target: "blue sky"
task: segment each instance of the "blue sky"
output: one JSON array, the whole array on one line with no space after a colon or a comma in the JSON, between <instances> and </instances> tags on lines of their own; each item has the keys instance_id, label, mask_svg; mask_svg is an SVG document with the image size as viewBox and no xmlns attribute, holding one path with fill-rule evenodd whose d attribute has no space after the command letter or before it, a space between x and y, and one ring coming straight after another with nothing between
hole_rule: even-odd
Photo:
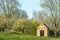
<instances>
[{"instance_id":1,"label":"blue sky","mask_svg":"<svg viewBox=\"0 0 60 40\"><path fill-rule=\"evenodd\" d=\"M40 0L19 0L19 1L22 5L21 4L21 9L25 10L25 12L26 10L29 17L30 19L33 15L32 14L34 10L37 11L39 11L41 9L39 4Z\"/></svg>"}]
</instances>

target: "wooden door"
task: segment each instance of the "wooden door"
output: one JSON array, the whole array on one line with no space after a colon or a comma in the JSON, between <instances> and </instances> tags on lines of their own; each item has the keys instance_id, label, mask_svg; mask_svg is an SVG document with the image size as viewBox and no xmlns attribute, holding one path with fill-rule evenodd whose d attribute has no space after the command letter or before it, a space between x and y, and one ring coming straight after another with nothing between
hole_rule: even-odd
<instances>
[{"instance_id":1,"label":"wooden door","mask_svg":"<svg viewBox=\"0 0 60 40\"><path fill-rule=\"evenodd\" d=\"M40 36L44 36L44 30L40 30Z\"/></svg>"}]
</instances>

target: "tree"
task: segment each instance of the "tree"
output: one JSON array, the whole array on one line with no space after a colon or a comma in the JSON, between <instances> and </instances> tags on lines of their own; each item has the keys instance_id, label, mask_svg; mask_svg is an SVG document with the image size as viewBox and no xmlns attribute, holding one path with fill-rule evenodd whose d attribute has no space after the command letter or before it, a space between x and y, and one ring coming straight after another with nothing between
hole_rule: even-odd
<instances>
[{"instance_id":1,"label":"tree","mask_svg":"<svg viewBox=\"0 0 60 40\"><path fill-rule=\"evenodd\" d=\"M46 14L45 16L46 13L43 11L36 11L38 12L34 11L33 15L35 20L41 23L45 23L44 22L46 18Z\"/></svg>"},{"instance_id":2,"label":"tree","mask_svg":"<svg viewBox=\"0 0 60 40\"><path fill-rule=\"evenodd\" d=\"M22 10L20 16L20 18L28 18L27 12L24 10Z\"/></svg>"},{"instance_id":3,"label":"tree","mask_svg":"<svg viewBox=\"0 0 60 40\"><path fill-rule=\"evenodd\" d=\"M39 27L39 22L38 22L33 19L31 19L29 25L29 34L32 35L36 35L37 29L38 25Z\"/></svg>"},{"instance_id":4,"label":"tree","mask_svg":"<svg viewBox=\"0 0 60 40\"><path fill-rule=\"evenodd\" d=\"M20 32L24 34L25 34L25 29L28 28L29 23L27 19L23 18L18 18L20 19L16 19L13 25L13 26L12 30L16 32Z\"/></svg>"},{"instance_id":5,"label":"tree","mask_svg":"<svg viewBox=\"0 0 60 40\"><path fill-rule=\"evenodd\" d=\"M1 17L2 20L5 20L5 17L7 22L8 19L8 24L7 25L4 23L6 21L3 22L4 21L0 21L5 24L3 25L6 25L8 28L11 27L12 24L16 17L16 15L17 17L19 12L20 14L19 10L20 12L20 5L18 1L16 0L0 0L0 13L2 17L4 14L4 19ZM3 26L2 24L1 28ZM6 26L4 26L4 27L5 27Z\"/></svg>"},{"instance_id":6,"label":"tree","mask_svg":"<svg viewBox=\"0 0 60 40\"><path fill-rule=\"evenodd\" d=\"M56 37L57 35L58 29L60 25L60 20L59 22L60 18L60 14L59 10L60 12L59 7L60 9L59 4L60 3L59 0L46 0L41 3L41 7L45 9L43 10L46 11L46 15L50 22L50 23L54 28L54 32Z\"/></svg>"},{"instance_id":7,"label":"tree","mask_svg":"<svg viewBox=\"0 0 60 40\"><path fill-rule=\"evenodd\" d=\"M8 29L7 28L8 21L5 15L3 14L4 15L0 15L0 31L4 32L6 30L4 29Z\"/></svg>"},{"instance_id":8,"label":"tree","mask_svg":"<svg viewBox=\"0 0 60 40\"><path fill-rule=\"evenodd\" d=\"M4 14L4 19L1 17L1 19L4 20L6 17L6 21L8 20L8 24L6 25L7 24L3 24L5 25L9 28L7 29L11 29L14 24L12 23L14 23L16 19L23 18L27 18L27 14L26 11L22 10L21 8L21 4L18 4L20 3L16 0L0 0L0 13L2 17ZM4 23L5 21L4 22L2 21L1 22ZM2 24L1 28L3 26ZM5 26L4 25L4 27L5 27Z\"/></svg>"},{"instance_id":9,"label":"tree","mask_svg":"<svg viewBox=\"0 0 60 40\"><path fill-rule=\"evenodd\" d=\"M17 10L20 5L19 4L17 1L18 0L0 0L0 9L1 13L10 14L11 15L16 13L16 11L19 11Z\"/></svg>"}]
</instances>

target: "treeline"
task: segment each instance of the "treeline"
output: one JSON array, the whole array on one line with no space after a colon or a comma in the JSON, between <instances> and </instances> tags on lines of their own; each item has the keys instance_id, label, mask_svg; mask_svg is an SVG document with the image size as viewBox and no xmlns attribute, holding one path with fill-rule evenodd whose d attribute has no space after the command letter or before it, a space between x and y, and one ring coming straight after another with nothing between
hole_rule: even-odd
<instances>
[{"instance_id":1,"label":"treeline","mask_svg":"<svg viewBox=\"0 0 60 40\"><path fill-rule=\"evenodd\" d=\"M50 33L53 32L51 33L55 36L60 35L60 0L42 0L42 2L40 2L40 6L42 9L43 10L36 12L35 10L34 12L34 16L35 20L36 20L41 23L43 23L47 25L51 31Z\"/></svg>"},{"instance_id":2,"label":"treeline","mask_svg":"<svg viewBox=\"0 0 60 40\"><path fill-rule=\"evenodd\" d=\"M3 16L0 15L1 19L0 17L1 21L0 19L0 32L9 32L17 34L22 34L20 35L24 34L35 35L36 35L36 30L38 29L36 29L38 26L40 24L32 19L33 20L29 20L25 18L21 18L11 19L7 19L6 16L5 17L2 13Z\"/></svg>"},{"instance_id":3,"label":"treeline","mask_svg":"<svg viewBox=\"0 0 60 40\"><path fill-rule=\"evenodd\" d=\"M21 4L18 4L20 3L16 0L0 0L0 32L8 32L20 34L25 34L36 35L36 29L39 24L37 23L39 22L34 21L34 19L29 20L28 17L27 12L26 11L21 9Z\"/></svg>"},{"instance_id":4,"label":"treeline","mask_svg":"<svg viewBox=\"0 0 60 40\"><path fill-rule=\"evenodd\" d=\"M20 34L27 34L32 35L36 35L36 32L37 28L40 24L41 23L45 24L49 27L51 35L58 36L56 35L60 35L60 3L59 5L60 1L59 0L55 1L57 0L46 0L41 2L43 3L40 3L40 7L42 8L42 11L37 11L39 12L34 11L33 16L35 16L31 19L28 19L28 16L26 11L21 9L21 4L16 0L0 0L0 32L8 32Z\"/></svg>"}]
</instances>

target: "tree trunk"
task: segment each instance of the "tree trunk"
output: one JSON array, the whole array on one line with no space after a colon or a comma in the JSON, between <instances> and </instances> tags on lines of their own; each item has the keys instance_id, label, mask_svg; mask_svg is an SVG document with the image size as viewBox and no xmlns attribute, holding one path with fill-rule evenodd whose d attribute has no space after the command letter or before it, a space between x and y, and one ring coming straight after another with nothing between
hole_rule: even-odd
<instances>
[{"instance_id":1,"label":"tree trunk","mask_svg":"<svg viewBox=\"0 0 60 40\"><path fill-rule=\"evenodd\" d=\"M55 38L57 36L57 32L55 32Z\"/></svg>"}]
</instances>

